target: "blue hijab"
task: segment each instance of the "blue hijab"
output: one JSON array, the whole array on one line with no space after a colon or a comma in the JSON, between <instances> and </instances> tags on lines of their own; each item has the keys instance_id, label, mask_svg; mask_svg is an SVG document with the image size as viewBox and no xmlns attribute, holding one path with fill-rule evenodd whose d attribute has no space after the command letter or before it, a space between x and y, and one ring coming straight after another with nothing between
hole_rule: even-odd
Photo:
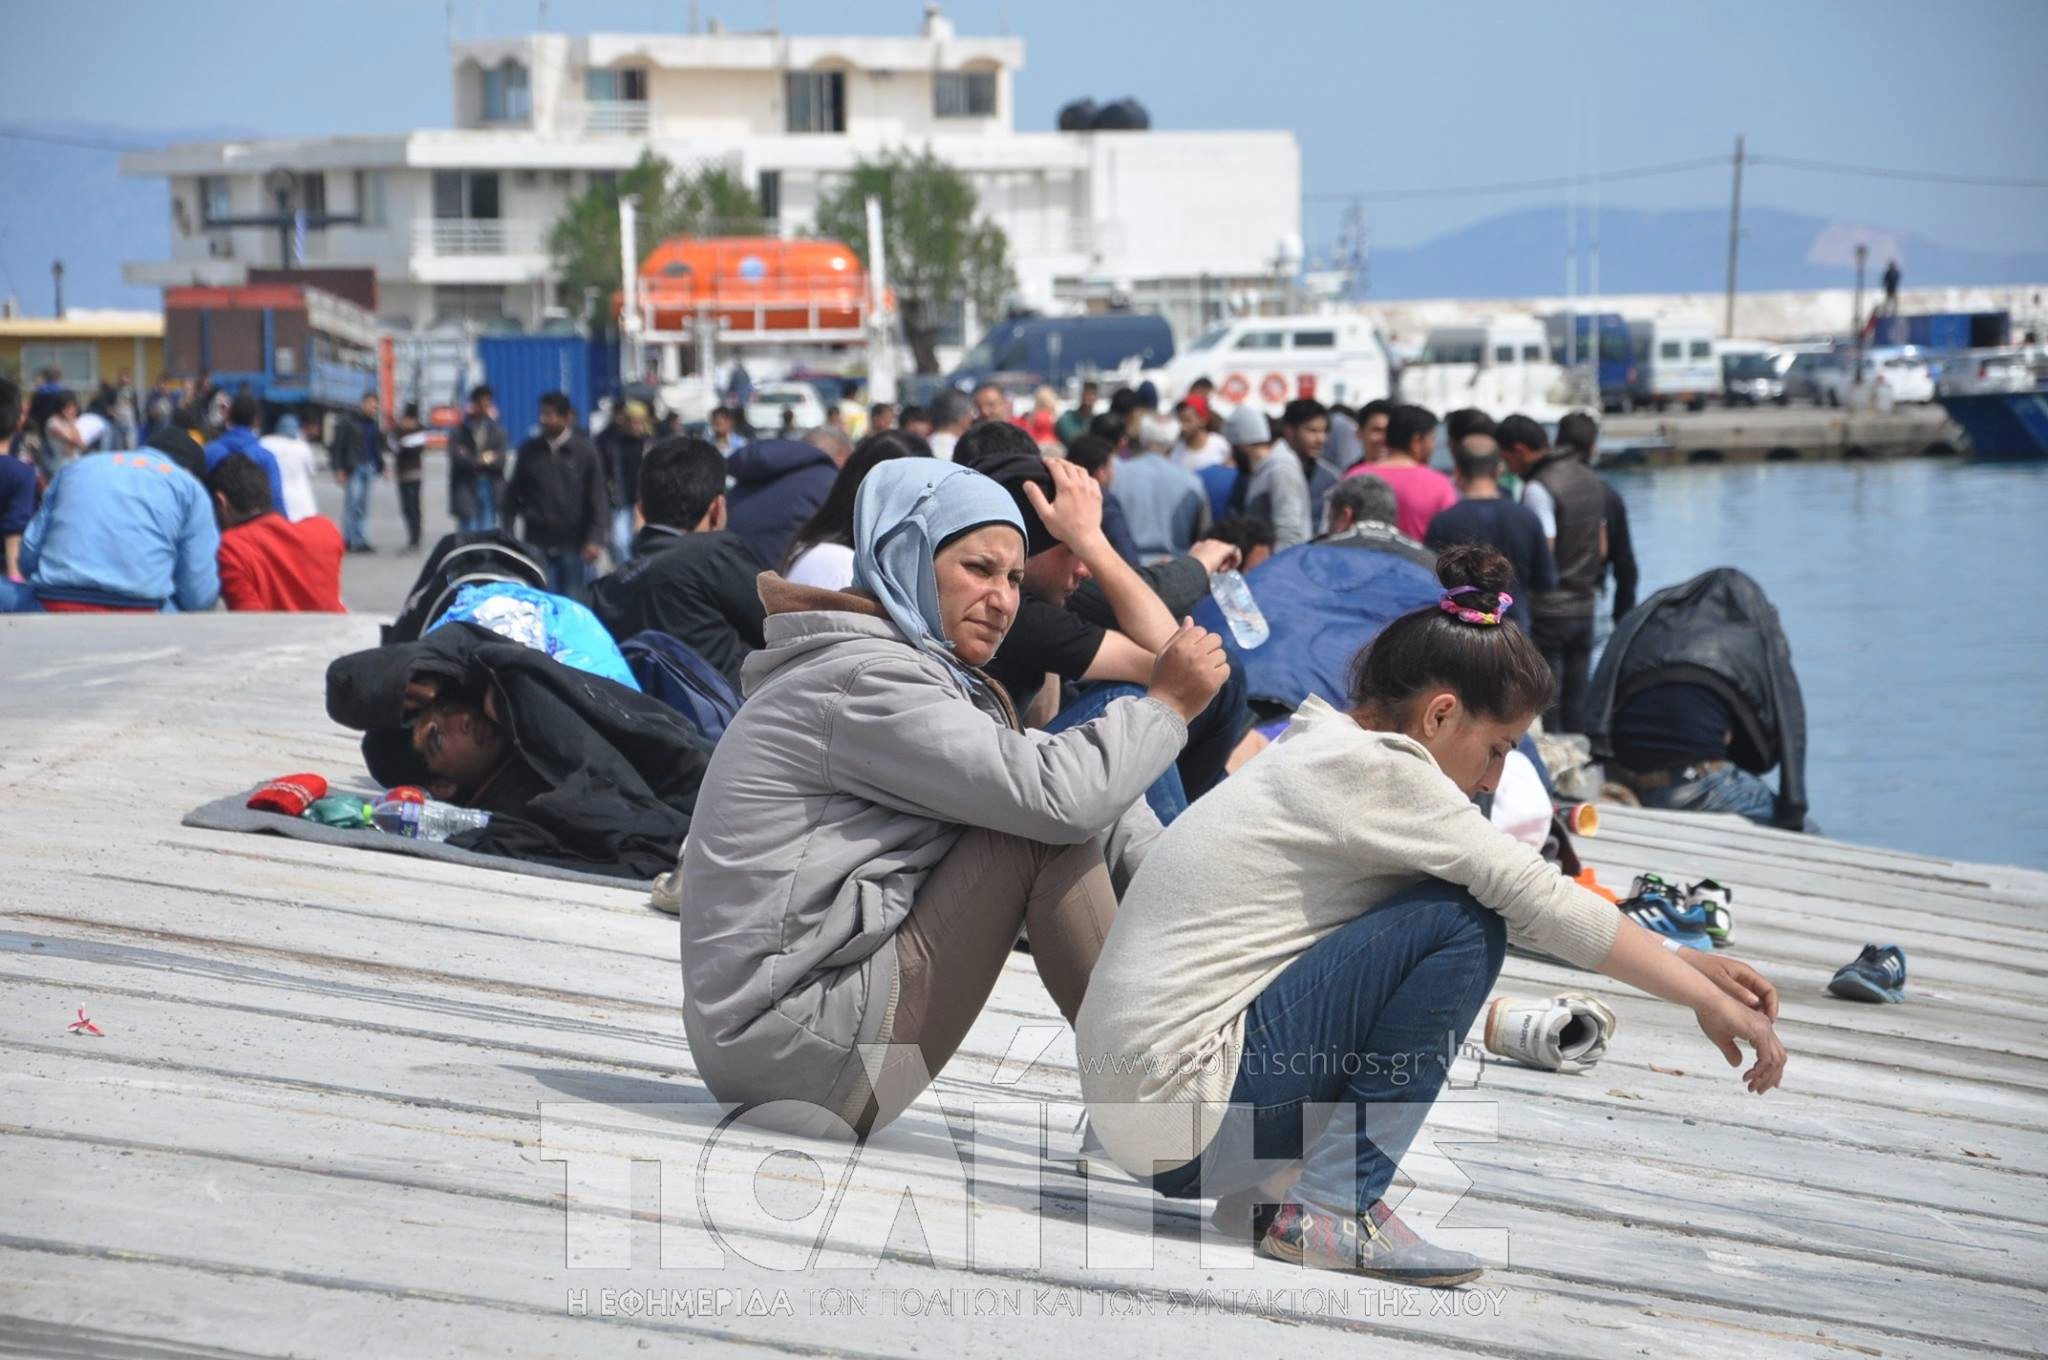
<instances>
[{"instance_id":1,"label":"blue hijab","mask_svg":"<svg viewBox=\"0 0 2048 1360\"><path fill-rule=\"evenodd\" d=\"M1006 524L1016 529L1022 542L1026 531L1010 494L992 479L965 467L931 458L904 458L881 462L861 482L854 510L855 563L853 585L873 595L909 643L958 667L939 610L934 555L942 544L966 531L992 524Z\"/></svg>"}]
</instances>

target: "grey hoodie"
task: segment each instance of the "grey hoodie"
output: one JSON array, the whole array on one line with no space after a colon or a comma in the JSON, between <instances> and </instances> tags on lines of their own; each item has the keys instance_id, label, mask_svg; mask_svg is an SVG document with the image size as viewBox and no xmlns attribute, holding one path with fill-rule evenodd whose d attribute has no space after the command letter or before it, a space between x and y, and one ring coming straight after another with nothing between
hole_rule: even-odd
<instances>
[{"instance_id":1,"label":"grey hoodie","mask_svg":"<svg viewBox=\"0 0 2048 1360\"><path fill-rule=\"evenodd\" d=\"M718 745L703 780L682 861L681 951L686 1033L699 1074L718 1100L743 1104L799 1099L851 1121L867 1094L856 1045L879 1042L894 1002L895 938L927 873L946 856L965 827L977 826L1054 845L1108 838L1130 869L1157 825L1144 810L1143 793L1175 760L1186 738L1185 723L1167 706L1150 698L1118 700L1095 722L1055 735L1017 730L1015 714L996 686L975 687L939 658L913 648L869 597L794 585L770 574L761 578L767 646L747 656L741 672L746 701Z\"/></svg>"}]
</instances>

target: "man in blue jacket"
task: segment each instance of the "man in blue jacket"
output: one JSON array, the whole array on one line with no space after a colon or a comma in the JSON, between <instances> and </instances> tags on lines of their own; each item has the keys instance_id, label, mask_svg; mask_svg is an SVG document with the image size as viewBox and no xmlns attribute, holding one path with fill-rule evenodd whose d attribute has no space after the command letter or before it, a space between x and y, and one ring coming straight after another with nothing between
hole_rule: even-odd
<instances>
[{"instance_id":1,"label":"man in blue jacket","mask_svg":"<svg viewBox=\"0 0 2048 1360\"><path fill-rule=\"evenodd\" d=\"M86 455L62 467L21 539L20 562L26 586L0 585L0 609L9 612L148 612L211 609L219 594L217 556L220 540L212 504L201 481L203 463L196 447L188 460L174 461L154 449Z\"/></svg>"},{"instance_id":2,"label":"man in blue jacket","mask_svg":"<svg viewBox=\"0 0 2048 1360\"><path fill-rule=\"evenodd\" d=\"M210 473L228 456L237 453L247 456L263 470L271 488L273 508L279 514L286 514L281 470L272 451L260 442L261 404L254 395L246 392L237 395L230 404L227 428L220 437L205 445L205 472Z\"/></svg>"},{"instance_id":3,"label":"man in blue jacket","mask_svg":"<svg viewBox=\"0 0 2048 1360\"><path fill-rule=\"evenodd\" d=\"M801 440L757 439L729 457L728 470L735 482L727 497L729 529L745 541L766 570L778 570L791 536L824 500L853 449L845 433L825 426L808 432Z\"/></svg>"}]
</instances>

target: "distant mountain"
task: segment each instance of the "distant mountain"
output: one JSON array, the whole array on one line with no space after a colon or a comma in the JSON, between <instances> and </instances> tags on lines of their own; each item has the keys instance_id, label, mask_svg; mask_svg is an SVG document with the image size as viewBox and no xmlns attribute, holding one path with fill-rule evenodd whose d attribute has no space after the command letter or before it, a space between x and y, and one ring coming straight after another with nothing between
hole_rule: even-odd
<instances>
[{"instance_id":1,"label":"distant mountain","mask_svg":"<svg viewBox=\"0 0 2048 1360\"><path fill-rule=\"evenodd\" d=\"M2048 252L1995 254L1956 249L1913 234L1861 229L1852 224L1757 205L1744 209L1739 278L1742 291L1801 290L1846 286L1853 282L1853 249L1858 240L1870 245L1869 282L1874 286L1888 259L1898 258L1907 286L2007 284L2048 280ZM1407 249L1378 249L1370 255L1367 295L1377 299L1546 296L1563 293L1567 207L1557 203L1496 216ZM1728 220L1725 208L1659 212L1603 207L1599 221L1599 287L1604 294L1714 292L1725 288Z\"/></svg>"},{"instance_id":2,"label":"distant mountain","mask_svg":"<svg viewBox=\"0 0 2048 1360\"><path fill-rule=\"evenodd\" d=\"M41 142L0 136L0 183L8 186L7 210L0 214L0 295L15 296L29 315L49 315L54 304L50 264L60 258L64 264L67 306L153 309L161 305L160 290L126 286L120 273L123 260L169 257L170 221L166 188L163 179L132 179L119 174L120 153L107 147L145 147L248 135L241 129L199 127L149 130L67 123L28 126L10 125L5 130L50 138Z\"/></svg>"}]
</instances>

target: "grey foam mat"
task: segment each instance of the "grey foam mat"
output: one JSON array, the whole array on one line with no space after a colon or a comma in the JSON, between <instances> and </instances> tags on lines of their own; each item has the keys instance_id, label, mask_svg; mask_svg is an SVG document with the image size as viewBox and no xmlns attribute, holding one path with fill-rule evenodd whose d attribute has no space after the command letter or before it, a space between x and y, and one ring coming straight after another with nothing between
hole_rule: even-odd
<instances>
[{"instance_id":1,"label":"grey foam mat","mask_svg":"<svg viewBox=\"0 0 2048 1360\"><path fill-rule=\"evenodd\" d=\"M637 880L481 853L443 843L386 834L369 828L339 828L304 819L249 808L245 805L259 785L201 805L182 817L183 826L237 833L272 834L305 841L383 853L413 856L490 870L644 892L650 885ZM335 788L337 794L362 792L366 798L375 792Z\"/></svg>"}]
</instances>

